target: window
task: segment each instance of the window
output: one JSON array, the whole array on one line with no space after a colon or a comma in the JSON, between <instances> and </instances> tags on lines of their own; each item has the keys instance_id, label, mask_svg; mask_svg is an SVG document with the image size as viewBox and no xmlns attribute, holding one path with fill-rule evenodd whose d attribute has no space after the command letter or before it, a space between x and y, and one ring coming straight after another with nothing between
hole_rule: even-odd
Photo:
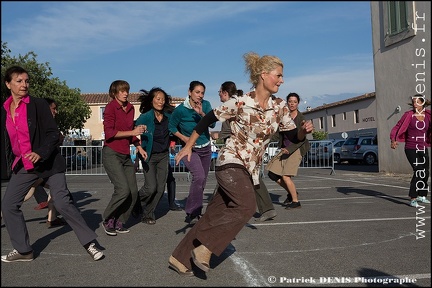
<instances>
[{"instance_id":1,"label":"window","mask_svg":"<svg viewBox=\"0 0 432 288\"><path fill-rule=\"evenodd\" d=\"M100 121L103 121L104 119L104 113L105 107L100 107Z\"/></svg>"},{"instance_id":2,"label":"window","mask_svg":"<svg viewBox=\"0 0 432 288\"><path fill-rule=\"evenodd\" d=\"M323 117L320 117L319 120L319 128L322 129L323 129L324 126L323 121Z\"/></svg>"},{"instance_id":3,"label":"window","mask_svg":"<svg viewBox=\"0 0 432 288\"><path fill-rule=\"evenodd\" d=\"M409 25L407 17L407 3L404 1L389 1L387 2L388 8L388 12L389 16L388 23L388 29L387 33L391 35L394 35L408 29Z\"/></svg>"},{"instance_id":4,"label":"window","mask_svg":"<svg viewBox=\"0 0 432 288\"><path fill-rule=\"evenodd\" d=\"M331 117L332 123L332 127L336 127L336 116L333 114Z\"/></svg>"},{"instance_id":5,"label":"window","mask_svg":"<svg viewBox=\"0 0 432 288\"><path fill-rule=\"evenodd\" d=\"M359 123L359 110L355 110L354 113L354 123Z\"/></svg>"},{"instance_id":6,"label":"window","mask_svg":"<svg viewBox=\"0 0 432 288\"><path fill-rule=\"evenodd\" d=\"M384 38L385 45L386 47L410 37L414 36L417 30L413 29L414 21L413 9L414 1L383 1L383 16L384 14L383 24L385 37Z\"/></svg>"},{"instance_id":7,"label":"window","mask_svg":"<svg viewBox=\"0 0 432 288\"><path fill-rule=\"evenodd\" d=\"M346 120L346 112L343 112L343 116L342 114L343 120Z\"/></svg>"},{"instance_id":8,"label":"window","mask_svg":"<svg viewBox=\"0 0 432 288\"><path fill-rule=\"evenodd\" d=\"M361 145L371 145L372 143L372 139L366 138L367 139L363 139L360 144Z\"/></svg>"}]
</instances>

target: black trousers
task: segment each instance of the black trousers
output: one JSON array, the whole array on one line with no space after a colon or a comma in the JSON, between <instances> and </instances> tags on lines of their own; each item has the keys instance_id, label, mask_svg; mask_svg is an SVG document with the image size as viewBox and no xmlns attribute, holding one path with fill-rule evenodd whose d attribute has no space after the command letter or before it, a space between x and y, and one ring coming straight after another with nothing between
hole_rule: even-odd
<instances>
[{"instance_id":1,"label":"black trousers","mask_svg":"<svg viewBox=\"0 0 432 288\"><path fill-rule=\"evenodd\" d=\"M430 172L429 171L429 155L428 150L426 147L424 152L414 149L405 149L405 153L408 160L413 170L413 175L410 184L409 197L414 198L418 196L427 196L428 189L428 181Z\"/></svg>"}]
</instances>

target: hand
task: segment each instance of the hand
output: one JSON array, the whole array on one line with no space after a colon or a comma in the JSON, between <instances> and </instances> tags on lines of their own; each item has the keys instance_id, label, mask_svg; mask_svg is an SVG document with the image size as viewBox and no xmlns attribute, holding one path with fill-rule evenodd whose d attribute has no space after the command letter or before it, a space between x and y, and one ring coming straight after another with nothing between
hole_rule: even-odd
<instances>
[{"instance_id":1,"label":"hand","mask_svg":"<svg viewBox=\"0 0 432 288\"><path fill-rule=\"evenodd\" d=\"M302 128L305 134L307 134L311 133L314 129L314 128L313 124L311 120L307 120L309 121L303 121L301 125Z\"/></svg>"},{"instance_id":2,"label":"hand","mask_svg":"<svg viewBox=\"0 0 432 288\"><path fill-rule=\"evenodd\" d=\"M285 154L290 154L289 150L285 148L281 148L282 153Z\"/></svg>"},{"instance_id":3,"label":"hand","mask_svg":"<svg viewBox=\"0 0 432 288\"><path fill-rule=\"evenodd\" d=\"M28 159L30 162L34 163L38 162L41 158L41 156L34 152L33 152L26 154L24 157Z\"/></svg>"},{"instance_id":4,"label":"hand","mask_svg":"<svg viewBox=\"0 0 432 288\"><path fill-rule=\"evenodd\" d=\"M202 109L202 102L198 101L196 102L194 102L194 106L193 107L194 109L199 115L204 116L205 116L205 114Z\"/></svg>"},{"instance_id":5,"label":"hand","mask_svg":"<svg viewBox=\"0 0 432 288\"><path fill-rule=\"evenodd\" d=\"M186 156L187 156L187 160L190 161L191 156L192 152L192 148L189 148L186 146L179 151L175 157L176 165L178 165L182 158Z\"/></svg>"},{"instance_id":6,"label":"hand","mask_svg":"<svg viewBox=\"0 0 432 288\"><path fill-rule=\"evenodd\" d=\"M391 147L392 149L396 149L398 145L398 142L396 141L391 141Z\"/></svg>"},{"instance_id":7,"label":"hand","mask_svg":"<svg viewBox=\"0 0 432 288\"><path fill-rule=\"evenodd\" d=\"M143 146L138 145L136 146L135 146L137 150L137 153L141 153L140 154L143 158L145 160L147 159L148 155L146 151L141 147Z\"/></svg>"},{"instance_id":8,"label":"hand","mask_svg":"<svg viewBox=\"0 0 432 288\"><path fill-rule=\"evenodd\" d=\"M147 126L145 125L139 125L135 127L133 131L134 136L137 136L142 134L146 132L147 130Z\"/></svg>"},{"instance_id":9,"label":"hand","mask_svg":"<svg viewBox=\"0 0 432 288\"><path fill-rule=\"evenodd\" d=\"M144 160L147 160L148 155L146 151L142 149L142 153L140 150L140 153Z\"/></svg>"}]
</instances>

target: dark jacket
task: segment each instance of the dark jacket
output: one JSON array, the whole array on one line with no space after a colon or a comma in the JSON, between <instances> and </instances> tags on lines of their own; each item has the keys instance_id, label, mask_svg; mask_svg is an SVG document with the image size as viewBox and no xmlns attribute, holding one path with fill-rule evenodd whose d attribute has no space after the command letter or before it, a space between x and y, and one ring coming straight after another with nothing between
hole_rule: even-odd
<instances>
[{"instance_id":1,"label":"dark jacket","mask_svg":"<svg viewBox=\"0 0 432 288\"><path fill-rule=\"evenodd\" d=\"M155 113L153 108L148 111L140 115L135 121L135 125L142 125L142 124L147 126L147 131L140 136L141 138L141 145L143 148L147 153L147 160L146 160L148 163L151 157L151 154L154 141L153 138L155 127ZM168 122L171 116L171 113L167 112L163 114L168 118Z\"/></svg>"},{"instance_id":2,"label":"dark jacket","mask_svg":"<svg viewBox=\"0 0 432 288\"><path fill-rule=\"evenodd\" d=\"M60 132L47 103L45 99L37 98L30 96L30 100L27 106L27 120L29 129L32 151L41 156L41 160L36 163L33 172L43 179L57 173L64 172L66 168L64 157L60 153L58 147ZM8 133L6 129L6 111L2 105L1 109L2 125L2 129L4 129L4 139L6 163L8 171L12 169L11 165L15 156L13 154Z\"/></svg>"}]
</instances>

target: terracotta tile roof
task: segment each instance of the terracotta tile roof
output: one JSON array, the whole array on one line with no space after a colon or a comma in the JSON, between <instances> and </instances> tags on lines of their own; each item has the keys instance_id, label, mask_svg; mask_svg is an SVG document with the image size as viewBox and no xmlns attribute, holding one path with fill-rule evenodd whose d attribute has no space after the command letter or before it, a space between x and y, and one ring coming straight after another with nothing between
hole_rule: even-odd
<instances>
[{"instance_id":1,"label":"terracotta tile roof","mask_svg":"<svg viewBox=\"0 0 432 288\"><path fill-rule=\"evenodd\" d=\"M302 114L307 114L312 112L321 110L336 106L340 106L341 105L358 101L369 98L375 97L376 95L375 91L370 93L366 93L362 95L339 101L328 104L325 104L309 110L302 112Z\"/></svg>"},{"instance_id":2,"label":"terracotta tile roof","mask_svg":"<svg viewBox=\"0 0 432 288\"><path fill-rule=\"evenodd\" d=\"M110 98L108 93L84 93L80 95L84 98L85 102L90 105L97 105L99 104L104 105L111 101L111 98ZM132 104L138 104L141 102L138 100L141 93L137 92L131 92L129 95L129 102ZM176 97L172 97L172 100L174 104L178 104L184 101L184 98Z\"/></svg>"}]
</instances>

